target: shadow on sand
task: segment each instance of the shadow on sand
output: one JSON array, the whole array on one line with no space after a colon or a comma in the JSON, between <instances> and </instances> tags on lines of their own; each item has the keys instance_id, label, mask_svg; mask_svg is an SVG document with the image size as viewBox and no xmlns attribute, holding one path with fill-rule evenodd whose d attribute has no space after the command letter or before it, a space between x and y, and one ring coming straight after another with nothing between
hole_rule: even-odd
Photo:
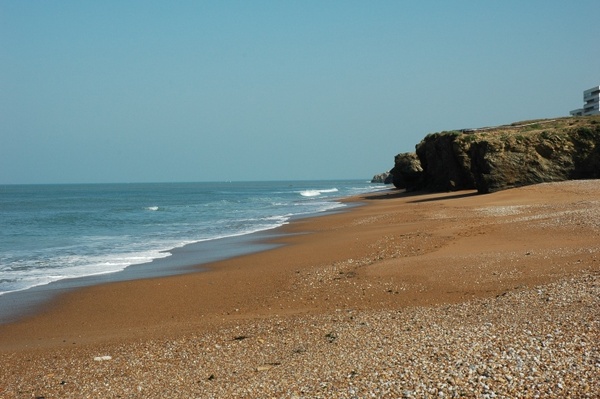
<instances>
[{"instance_id":1,"label":"shadow on sand","mask_svg":"<svg viewBox=\"0 0 600 399\"><path fill-rule=\"evenodd\" d=\"M414 191L408 192L405 190L390 190L389 192L367 195L362 198L365 200L382 200L399 198L422 197L428 195L441 194L436 192L424 191ZM480 195L476 190L461 190L463 191L450 192L443 196L439 196L426 198L416 198L408 203L420 203L440 201L445 200L465 198Z\"/></svg>"}]
</instances>

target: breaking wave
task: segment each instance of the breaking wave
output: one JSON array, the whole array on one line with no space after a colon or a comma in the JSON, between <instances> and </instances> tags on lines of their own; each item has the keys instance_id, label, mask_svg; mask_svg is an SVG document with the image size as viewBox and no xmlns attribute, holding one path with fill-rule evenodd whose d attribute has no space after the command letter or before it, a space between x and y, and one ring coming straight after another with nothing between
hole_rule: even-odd
<instances>
[{"instance_id":1,"label":"breaking wave","mask_svg":"<svg viewBox=\"0 0 600 399\"><path fill-rule=\"evenodd\" d=\"M321 195L324 193L329 193L338 192L338 188L332 188L332 189L312 190L305 190L300 192L300 195L306 197L312 197Z\"/></svg>"}]
</instances>

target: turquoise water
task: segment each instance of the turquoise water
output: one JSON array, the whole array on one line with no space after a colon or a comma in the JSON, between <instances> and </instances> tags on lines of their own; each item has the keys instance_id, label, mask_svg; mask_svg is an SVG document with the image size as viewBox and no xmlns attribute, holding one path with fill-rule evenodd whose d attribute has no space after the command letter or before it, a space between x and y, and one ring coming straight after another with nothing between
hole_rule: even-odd
<instances>
[{"instance_id":1,"label":"turquoise water","mask_svg":"<svg viewBox=\"0 0 600 399\"><path fill-rule=\"evenodd\" d=\"M22 185L0 186L0 295L29 289L61 280L117 273L133 265L143 272L145 265L155 264L157 260L164 258L166 267L177 267L211 261L220 256L244 252L244 248L228 249L224 242L240 247L245 245L243 240L222 241L232 237L243 237L256 232L267 231L287 223L293 218L312 215L346 207L338 200L343 197L385 189L383 185L358 180L340 181L308 181L130 184L59 185ZM185 251L203 243L210 251Z\"/></svg>"}]
</instances>

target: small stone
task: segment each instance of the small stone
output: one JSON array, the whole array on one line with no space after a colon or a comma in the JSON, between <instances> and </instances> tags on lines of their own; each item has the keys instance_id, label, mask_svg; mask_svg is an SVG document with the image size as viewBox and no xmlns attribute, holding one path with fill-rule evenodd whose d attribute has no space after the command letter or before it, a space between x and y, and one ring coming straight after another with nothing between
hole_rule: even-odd
<instances>
[{"instance_id":1,"label":"small stone","mask_svg":"<svg viewBox=\"0 0 600 399\"><path fill-rule=\"evenodd\" d=\"M336 333L332 331L325 335L325 336L330 343L333 343L338 337Z\"/></svg>"}]
</instances>

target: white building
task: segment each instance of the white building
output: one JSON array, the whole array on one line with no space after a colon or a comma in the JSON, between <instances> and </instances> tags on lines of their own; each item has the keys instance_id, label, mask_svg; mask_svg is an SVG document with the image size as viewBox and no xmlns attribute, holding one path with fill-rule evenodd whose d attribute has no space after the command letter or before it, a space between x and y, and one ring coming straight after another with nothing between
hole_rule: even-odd
<instances>
[{"instance_id":1,"label":"white building","mask_svg":"<svg viewBox=\"0 0 600 399\"><path fill-rule=\"evenodd\" d=\"M600 86L597 86L584 91L583 95L584 101L584 107L576 110L570 111L571 116L579 116L600 115Z\"/></svg>"}]
</instances>

